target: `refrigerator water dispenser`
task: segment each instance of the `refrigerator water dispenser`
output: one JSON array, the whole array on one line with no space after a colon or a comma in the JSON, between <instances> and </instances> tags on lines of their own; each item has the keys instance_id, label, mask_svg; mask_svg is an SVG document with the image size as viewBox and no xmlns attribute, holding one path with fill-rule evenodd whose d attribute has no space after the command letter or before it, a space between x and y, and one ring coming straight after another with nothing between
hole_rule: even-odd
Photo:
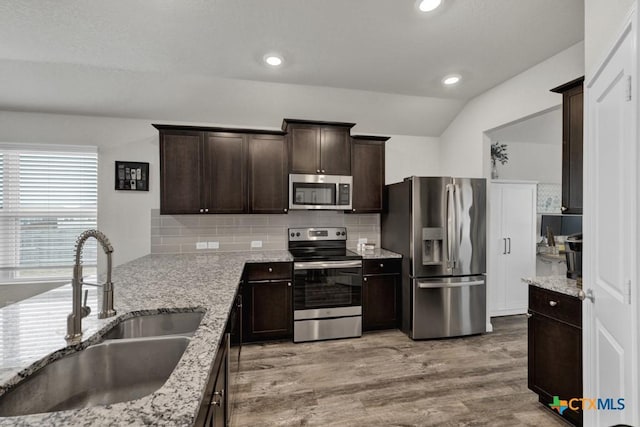
<instances>
[{"instance_id":1,"label":"refrigerator water dispenser","mask_svg":"<svg viewBox=\"0 0 640 427\"><path fill-rule=\"evenodd\" d=\"M444 231L442 227L426 227L422 229L422 251L423 257L422 261L423 265L438 265L442 264L443 255L442 253L444 246L443 241L444 235Z\"/></svg>"}]
</instances>

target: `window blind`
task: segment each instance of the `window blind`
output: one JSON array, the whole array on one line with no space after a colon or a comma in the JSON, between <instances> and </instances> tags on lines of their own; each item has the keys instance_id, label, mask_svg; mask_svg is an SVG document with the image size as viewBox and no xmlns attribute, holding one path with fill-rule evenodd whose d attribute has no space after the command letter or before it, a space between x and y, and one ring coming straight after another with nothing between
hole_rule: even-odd
<instances>
[{"instance_id":1,"label":"window blind","mask_svg":"<svg viewBox=\"0 0 640 427\"><path fill-rule=\"evenodd\" d=\"M0 283L32 281L60 280L71 276L74 259L75 238L83 231L97 226L97 154L94 148L85 148L84 152L75 147L38 147L0 144ZM83 264L88 267L96 267L96 241L88 241L83 253Z\"/></svg>"}]
</instances>

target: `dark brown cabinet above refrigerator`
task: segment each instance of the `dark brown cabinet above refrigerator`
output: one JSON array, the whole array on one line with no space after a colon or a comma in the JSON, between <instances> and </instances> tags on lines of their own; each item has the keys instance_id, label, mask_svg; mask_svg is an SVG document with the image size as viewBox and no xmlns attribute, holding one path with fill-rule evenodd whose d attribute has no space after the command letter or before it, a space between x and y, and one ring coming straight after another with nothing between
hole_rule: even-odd
<instances>
[{"instance_id":1,"label":"dark brown cabinet above refrigerator","mask_svg":"<svg viewBox=\"0 0 640 427\"><path fill-rule=\"evenodd\" d=\"M385 143L390 137L364 136L352 136L351 159L353 182L353 189L352 212L357 213L380 213L383 209L383 198L385 182Z\"/></svg>"},{"instance_id":2,"label":"dark brown cabinet above refrigerator","mask_svg":"<svg viewBox=\"0 0 640 427\"><path fill-rule=\"evenodd\" d=\"M568 214L582 214L583 202L583 88L584 76L550 90L563 95L563 125L562 160L562 212Z\"/></svg>"},{"instance_id":3,"label":"dark brown cabinet above refrigerator","mask_svg":"<svg viewBox=\"0 0 640 427\"><path fill-rule=\"evenodd\" d=\"M289 173L298 174L351 175L351 161L350 130L356 124L352 123L313 121L307 120L283 119L282 130L286 132L289 148Z\"/></svg>"}]
</instances>

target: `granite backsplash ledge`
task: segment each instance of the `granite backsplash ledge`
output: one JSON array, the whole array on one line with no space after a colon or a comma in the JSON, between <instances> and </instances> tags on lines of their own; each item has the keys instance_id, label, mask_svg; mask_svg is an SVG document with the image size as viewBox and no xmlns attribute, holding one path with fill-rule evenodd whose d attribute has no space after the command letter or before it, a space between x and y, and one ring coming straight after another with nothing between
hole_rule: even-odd
<instances>
[{"instance_id":1,"label":"granite backsplash ledge","mask_svg":"<svg viewBox=\"0 0 640 427\"><path fill-rule=\"evenodd\" d=\"M360 238L366 238L369 243L380 244L380 214L348 214L338 211L293 211L286 214L257 214L219 215L215 214L197 215L160 215L159 209L151 209L151 253L196 253L262 250L283 250L287 248L287 229L293 227L347 227L348 233L347 247L355 247ZM219 248L196 249L197 242L217 242ZM251 248L251 241L262 241L262 248Z\"/></svg>"}]
</instances>

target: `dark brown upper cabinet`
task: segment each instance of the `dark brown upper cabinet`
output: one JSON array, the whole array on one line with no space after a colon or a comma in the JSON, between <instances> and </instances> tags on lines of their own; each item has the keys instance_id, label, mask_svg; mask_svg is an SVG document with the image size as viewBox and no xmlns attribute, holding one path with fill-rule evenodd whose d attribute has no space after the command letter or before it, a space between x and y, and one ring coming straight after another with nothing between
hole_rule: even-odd
<instances>
[{"instance_id":1,"label":"dark brown upper cabinet","mask_svg":"<svg viewBox=\"0 0 640 427\"><path fill-rule=\"evenodd\" d=\"M288 177L287 144L283 135L249 135L249 165L248 169L249 183L249 212L254 213L286 213L288 209Z\"/></svg>"},{"instance_id":2,"label":"dark brown upper cabinet","mask_svg":"<svg viewBox=\"0 0 640 427\"><path fill-rule=\"evenodd\" d=\"M168 130L160 132L160 179L161 197L160 208L162 214L182 214L199 213L204 207L202 200L202 189L203 177L202 173L203 145L203 132L191 131Z\"/></svg>"},{"instance_id":3,"label":"dark brown upper cabinet","mask_svg":"<svg viewBox=\"0 0 640 427\"><path fill-rule=\"evenodd\" d=\"M550 90L563 95L563 134L562 157L562 212L569 214L582 214L583 206L583 88L584 76Z\"/></svg>"},{"instance_id":4,"label":"dark brown upper cabinet","mask_svg":"<svg viewBox=\"0 0 640 427\"><path fill-rule=\"evenodd\" d=\"M233 213L272 212L283 213L287 205L286 188L286 150L283 132L242 129L210 128L186 126L154 125L160 132L160 168L161 214ZM261 143L267 140L275 144L266 149ZM255 174L249 174L248 166L255 166L256 170ZM250 180L261 183L249 188ZM281 200L266 200L270 197ZM256 161L255 156L262 157ZM266 177L268 171L270 176Z\"/></svg>"},{"instance_id":5,"label":"dark brown upper cabinet","mask_svg":"<svg viewBox=\"0 0 640 427\"><path fill-rule=\"evenodd\" d=\"M287 137L289 149L289 173L306 174L351 175L351 162L350 129L356 124L352 123L313 121L307 120L283 119L282 130L287 132Z\"/></svg>"},{"instance_id":6,"label":"dark brown upper cabinet","mask_svg":"<svg viewBox=\"0 0 640 427\"><path fill-rule=\"evenodd\" d=\"M204 160L204 203L206 213L247 213L247 192L246 188L247 178L246 158L247 146L247 135L234 133L212 132L205 133Z\"/></svg>"},{"instance_id":7,"label":"dark brown upper cabinet","mask_svg":"<svg viewBox=\"0 0 640 427\"><path fill-rule=\"evenodd\" d=\"M378 213L383 211L383 197L385 182L385 143L390 137L364 136L352 136L351 161L353 181L353 189L352 212L365 213Z\"/></svg>"}]
</instances>

